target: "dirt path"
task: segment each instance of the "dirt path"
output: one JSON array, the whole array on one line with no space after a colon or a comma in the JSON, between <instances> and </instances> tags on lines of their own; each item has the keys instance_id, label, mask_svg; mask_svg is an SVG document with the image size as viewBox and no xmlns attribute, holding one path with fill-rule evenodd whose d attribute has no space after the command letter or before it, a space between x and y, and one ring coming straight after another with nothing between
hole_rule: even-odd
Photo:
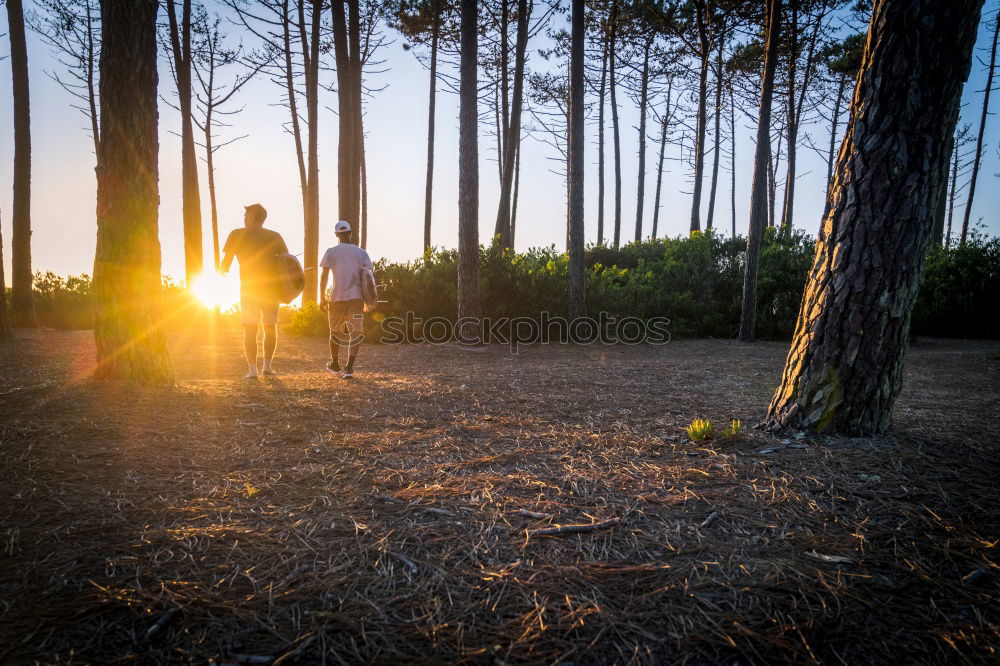
<instances>
[{"instance_id":1,"label":"dirt path","mask_svg":"<svg viewBox=\"0 0 1000 666\"><path fill-rule=\"evenodd\" d=\"M365 347L353 384L323 373L324 340L281 340L278 381L243 382L236 334L196 331L171 339L177 386L143 390L88 380L94 358L90 332L25 332L0 347L0 661L261 663L376 662L718 663L740 661L810 663L994 661L1000 648L1000 598L997 416L1000 412L1000 343L929 340L914 345L892 438L780 440L755 433L705 446L688 442L682 428L695 417L756 423L779 379L786 345L683 340L660 347L536 347L512 356L499 347L471 353L452 347ZM531 536L529 531L561 524L588 524L613 519L622 523L582 534Z\"/></svg>"}]
</instances>

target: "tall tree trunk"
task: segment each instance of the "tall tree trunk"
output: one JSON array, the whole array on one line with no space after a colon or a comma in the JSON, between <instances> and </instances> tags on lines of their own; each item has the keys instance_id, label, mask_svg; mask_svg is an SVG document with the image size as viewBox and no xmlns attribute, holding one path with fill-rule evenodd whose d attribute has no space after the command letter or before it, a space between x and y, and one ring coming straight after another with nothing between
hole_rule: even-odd
<instances>
[{"instance_id":1,"label":"tall tree trunk","mask_svg":"<svg viewBox=\"0 0 1000 666\"><path fill-rule=\"evenodd\" d=\"M498 136L501 151L498 155L498 163L502 166L506 165L506 155L509 147L508 138L510 127L510 93L509 70L509 4L510 0L500 0L500 84L499 88L500 100L500 113L498 117L498 122L500 129ZM501 170L500 177L502 183L505 174Z\"/></svg>"},{"instance_id":2,"label":"tall tree trunk","mask_svg":"<svg viewBox=\"0 0 1000 666\"><path fill-rule=\"evenodd\" d=\"M757 278L760 250L767 221L767 210L768 202L767 191L770 156L770 120L781 18L781 0L768 0L768 11L765 56L763 70L751 196L751 205L747 244L739 337L740 341L749 342L755 340Z\"/></svg>"},{"instance_id":3,"label":"tall tree trunk","mask_svg":"<svg viewBox=\"0 0 1000 666\"><path fill-rule=\"evenodd\" d=\"M700 60L696 135L694 144L695 148L695 165L690 227L690 232L701 231L700 215L702 186L702 179L704 170L705 137L707 130L707 82L709 63L711 57L707 32L705 12L705 0L695 0L696 23L698 30L700 52L698 54Z\"/></svg>"},{"instance_id":4,"label":"tall tree trunk","mask_svg":"<svg viewBox=\"0 0 1000 666\"><path fill-rule=\"evenodd\" d=\"M478 0L461 0L460 39L459 179L458 306L458 332L462 342L480 343L480 306L478 210L479 204L477 79L478 53Z\"/></svg>"},{"instance_id":5,"label":"tall tree trunk","mask_svg":"<svg viewBox=\"0 0 1000 666\"><path fill-rule=\"evenodd\" d=\"M361 103L360 76L360 33L358 0L335 0L331 3L333 18L333 35L338 84L339 133L338 154L338 218L347 221L352 226L352 241L359 242L360 168L360 125ZM345 2L348 6L346 17L344 7Z\"/></svg>"},{"instance_id":6,"label":"tall tree trunk","mask_svg":"<svg viewBox=\"0 0 1000 666\"><path fill-rule=\"evenodd\" d=\"M214 150L212 136L212 109L210 105L206 112L204 132L206 159L206 167L210 201L210 208L213 250L213 266L216 272L220 270L220 249L218 223L218 216L214 161ZM209 77L214 77L214 61L211 66L213 70Z\"/></svg>"},{"instance_id":7,"label":"tall tree trunk","mask_svg":"<svg viewBox=\"0 0 1000 666\"><path fill-rule=\"evenodd\" d=\"M635 235L634 240L638 242L642 240L642 231L645 179L646 171L645 167L646 147L646 121L648 101L649 73L649 56L652 43L652 38L646 40L643 56L643 65L641 77L641 86L639 110L640 114L638 142L638 154L637 194L636 207Z\"/></svg>"},{"instance_id":8,"label":"tall tree trunk","mask_svg":"<svg viewBox=\"0 0 1000 666\"><path fill-rule=\"evenodd\" d=\"M598 245L604 245L604 213L605 191L605 106L607 87L607 73L609 57L609 49L608 42L604 41L603 48L602 66L599 86L598 127L598 200L597 241Z\"/></svg>"},{"instance_id":9,"label":"tall tree trunk","mask_svg":"<svg viewBox=\"0 0 1000 666\"><path fill-rule=\"evenodd\" d=\"M12 235L12 317L14 326L33 326L35 322L32 298L31 224L30 202L31 188L31 147L30 124L29 81L23 7L21 0L8 0L7 8L12 76L14 140Z\"/></svg>"},{"instance_id":10,"label":"tall tree trunk","mask_svg":"<svg viewBox=\"0 0 1000 666\"><path fill-rule=\"evenodd\" d=\"M529 26L529 3L525 0L518 0L517 11L518 11L512 108L509 117L504 120L510 124L504 131L505 143L502 154L503 165L500 197L494 235L499 237L502 248L513 248L510 220L511 216L511 203L517 146L520 140L524 73Z\"/></svg>"},{"instance_id":11,"label":"tall tree trunk","mask_svg":"<svg viewBox=\"0 0 1000 666\"><path fill-rule=\"evenodd\" d=\"M706 229L713 229L715 206L717 193L721 143L720 125L721 121L722 105L723 50L725 43L725 25L720 27L718 38L719 42L717 52L716 69L716 79L714 125L714 142L712 174L706 222Z\"/></svg>"},{"instance_id":12,"label":"tall tree trunk","mask_svg":"<svg viewBox=\"0 0 1000 666\"><path fill-rule=\"evenodd\" d=\"M782 132L779 132L777 139L777 155L769 151L768 162L768 227L775 227L776 192L777 186L776 178L777 163L780 159Z\"/></svg>"},{"instance_id":13,"label":"tall tree trunk","mask_svg":"<svg viewBox=\"0 0 1000 666\"><path fill-rule=\"evenodd\" d=\"M797 65L798 61L798 0L790 0L790 21L788 37L789 43L789 62L788 66L786 124L787 158L785 193L782 210L781 223L781 228L790 228L792 223L792 213L791 209L794 199L797 133L796 110Z\"/></svg>"},{"instance_id":14,"label":"tall tree trunk","mask_svg":"<svg viewBox=\"0 0 1000 666\"><path fill-rule=\"evenodd\" d=\"M319 207L318 118L320 48L323 0L312 0L311 5L310 38L302 44L306 84L307 125L307 177L305 195L303 241L304 285L302 295L302 303L316 302L318 285L319 239ZM300 16L301 29L304 34L304 16Z\"/></svg>"},{"instance_id":15,"label":"tall tree trunk","mask_svg":"<svg viewBox=\"0 0 1000 666\"><path fill-rule=\"evenodd\" d=\"M283 63L283 74L290 115L290 119L299 176L304 215L308 204L308 178L300 124L295 81L295 73L292 60L292 48L290 31L292 24L288 0L282 0L281 4L282 16L282 27L283 47L282 51ZM309 226L306 221L305 226Z\"/></svg>"},{"instance_id":16,"label":"tall tree trunk","mask_svg":"<svg viewBox=\"0 0 1000 666\"><path fill-rule=\"evenodd\" d=\"M584 118L584 44L585 36L584 13L584 0L571 0L571 42L569 84L569 117L568 150L570 156L568 177L569 185L569 217L568 312L571 319L585 317L584 242L584 147L585 143Z\"/></svg>"},{"instance_id":17,"label":"tall tree trunk","mask_svg":"<svg viewBox=\"0 0 1000 666\"><path fill-rule=\"evenodd\" d=\"M103 43L100 59L101 138L97 170L97 239L93 283L97 359L96 378L121 379L138 383L170 383L173 377L162 332L160 258L158 235L158 168L156 36L157 0L102 0Z\"/></svg>"},{"instance_id":18,"label":"tall tree trunk","mask_svg":"<svg viewBox=\"0 0 1000 666\"><path fill-rule=\"evenodd\" d=\"M950 170L950 190L947 197L947 230L945 242L945 247L950 248L952 236L954 211L957 198L957 183L959 175L960 165L960 151L954 147L954 136L951 140L952 148L952 164Z\"/></svg>"},{"instance_id":19,"label":"tall tree trunk","mask_svg":"<svg viewBox=\"0 0 1000 666\"><path fill-rule=\"evenodd\" d=\"M844 93L848 79L846 75L841 75L838 85L838 89L835 101L831 126L831 130L827 160L827 177L826 181L827 185L824 211L822 217L825 219L830 209L830 197L833 181L833 168L836 152L836 143L840 112L842 104Z\"/></svg>"},{"instance_id":20,"label":"tall tree trunk","mask_svg":"<svg viewBox=\"0 0 1000 666\"><path fill-rule=\"evenodd\" d=\"M621 221L621 205L622 201L621 190L621 152L620 127L617 100L616 81L616 44L618 16L618 0L612 0L610 17L611 22L609 56L609 90L612 121L614 155L615 189L613 246L617 249L620 245Z\"/></svg>"},{"instance_id":21,"label":"tall tree trunk","mask_svg":"<svg viewBox=\"0 0 1000 666\"><path fill-rule=\"evenodd\" d=\"M86 45L87 50L85 56L87 98L88 104L88 112L95 149L95 159L99 150L100 136L99 119L97 105L97 83L95 75L97 64L96 46L94 36L94 20L92 3L88 1L85 5L86 17Z\"/></svg>"},{"instance_id":22,"label":"tall tree trunk","mask_svg":"<svg viewBox=\"0 0 1000 666\"><path fill-rule=\"evenodd\" d=\"M979 129L971 176L969 184L969 191L966 202L960 238L960 244L964 245L966 242L979 171L981 162L986 124L988 116L989 103L995 70L998 41L1000 34L1000 14L994 18L994 26L987 80L985 88Z\"/></svg>"},{"instance_id":23,"label":"tall tree trunk","mask_svg":"<svg viewBox=\"0 0 1000 666\"><path fill-rule=\"evenodd\" d=\"M433 6L429 92L426 177L424 211L424 249L425 255L431 248L431 231L434 163L435 129L436 95L437 65L440 26L440 0L434 0Z\"/></svg>"},{"instance_id":24,"label":"tall tree trunk","mask_svg":"<svg viewBox=\"0 0 1000 666\"><path fill-rule=\"evenodd\" d=\"M735 91L730 87L729 96L729 117L730 131L731 155L730 186L731 228L732 238L736 238L737 234L736 215L736 143L735 102Z\"/></svg>"},{"instance_id":25,"label":"tall tree trunk","mask_svg":"<svg viewBox=\"0 0 1000 666\"><path fill-rule=\"evenodd\" d=\"M957 121L963 84L968 75L983 0L875 0L862 69L852 105L852 114L837 168L831 213L823 223L781 384L772 401L766 422L770 427L817 430L859 436L883 433L890 425L891 410L900 391L912 309L916 299L938 199L944 195L940 174L947 160L946 148Z\"/></svg>"},{"instance_id":26,"label":"tall tree trunk","mask_svg":"<svg viewBox=\"0 0 1000 666\"><path fill-rule=\"evenodd\" d=\"M669 121L671 113L671 103L672 85L673 79L671 78L668 82L666 107L661 122L661 130L656 183L654 206L654 212L651 237L655 239L658 233L658 221L660 209L662 178L666 144L669 126Z\"/></svg>"},{"instance_id":27,"label":"tall tree trunk","mask_svg":"<svg viewBox=\"0 0 1000 666\"><path fill-rule=\"evenodd\" d=\"M935 209L932 236L932 241L936 243L940 246L944 244L945 219L948 208L948 196L940 196L937 208ZM950 180L951 164L953 152L958 153L954 150L955 142L955 137L953 133L948 139L948 144L946 148L946 159L940 172L939 178L941 179L940 187L947 193Z\"/></svg>"},{"instance_id":28,"label":"tall tree trunk","mask_svg":"<svg viewBox=\"0 0 1000 666\"><path fill-rule=\"evenodd\" d=\"M0 338L9 336L12 332L12 325L8 308L6 287L3 260L3 251L2 224L0 224Z\"/></svg>"},{"instance_id":29,"label":"tall tree trunk","mask_svg":"<svg viewBox=\"0 0 1000 666\"><path fill-rule=\"evenodd\" d=\"M521 157L521 143L519 138L517 142L515 162L514 187L512 198L511 221L510 227L511 247L514 248L516 236L516 227L518 204L519 184L521 165L520 167Z\"/></svg>"},{"instance_id":30,"label":"tall tree trunk","mask_svg":"<svg viewBox=\"0 0 1000 666\"><path fill-rule=\"evenodd\" d=\"M367 248L368 228L368 208L367 175L365 140L363 126L363 115L362 118L362 127L360 145L360 186L361 190L360 211L360 246L363 250Z\"/></svg>"},{"instance_id":31,"label":"tall tree trunk","mask_svg":"<svg viewBox=\"0 0 1000 666\"><path fill-rule=\"evenodd\" d=\"M182 13L180 25L177 20L175 0L166 0L166 6L181 118L182 168L182 209L185 258L185 280L188 288L203 269L203 247L199 184L193 129L192 109L191 62L191 0L182 0Z\"/></svg>"}]
</instances>

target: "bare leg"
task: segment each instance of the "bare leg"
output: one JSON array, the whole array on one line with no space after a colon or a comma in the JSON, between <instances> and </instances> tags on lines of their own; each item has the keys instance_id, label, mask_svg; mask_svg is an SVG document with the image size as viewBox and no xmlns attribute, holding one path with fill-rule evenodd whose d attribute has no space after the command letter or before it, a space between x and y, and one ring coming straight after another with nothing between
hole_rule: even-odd
<instances>
[{"instance_id":1,"label":"bare leg","mask_svg":"<svg viewBox=\"0 0 1000 666\"><path fill-rule=\"evenodd\" d=\"M244 325L244 334L243 338L245 355L248 366L248 371L247 378L253 377L257 377L257 367L256 363L257 349L257 341L256 341L258 326L255 324L251 325Z\"/></svg>"},{"instance_id":2,"label":"bare leg","mask_svg":"<svg viewBox=\"0 0 1000 666\"><path fill-rule=\"evenodd\" d=\"M276 325L263 325L264 337L263 346L264 356L263 369L265 373L271 372L271 362L275 352L277 340L276 333Z\"/></svg>"}]
</instances>

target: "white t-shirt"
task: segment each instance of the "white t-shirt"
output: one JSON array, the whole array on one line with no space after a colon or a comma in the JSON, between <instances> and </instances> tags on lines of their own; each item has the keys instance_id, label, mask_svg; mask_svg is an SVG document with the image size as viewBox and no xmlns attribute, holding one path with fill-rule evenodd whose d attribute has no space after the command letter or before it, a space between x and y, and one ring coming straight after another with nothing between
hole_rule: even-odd
<instances>
[{"instance_id":1,"label":"white t-shirt","mask_svg":"<svg viewBox=\"0 0 1000 666\"><path fill-rule=\"evenodd\" d=\"M331 269L333 276L333 283L330 301L345 301L363 298L360 278L362 269L373 270L373 263L366 251L351 243L342 242L337 245L327 249L320 263L321 268Z\"/></svg>"}]
</instances>

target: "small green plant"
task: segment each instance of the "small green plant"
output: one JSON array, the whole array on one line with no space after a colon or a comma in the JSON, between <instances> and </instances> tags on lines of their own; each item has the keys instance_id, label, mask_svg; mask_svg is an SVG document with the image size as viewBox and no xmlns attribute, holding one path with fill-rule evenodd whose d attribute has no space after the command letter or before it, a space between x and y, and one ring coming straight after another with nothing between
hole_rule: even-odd
<instances>
[{"instance_id":1,"label":"small green plant","mask_svg":"<svg viewBox=\"0 0 1000 666\"><path fill-rule=\"evenodd\" d=\"M695 419L686 429L688 436L694 441L705 441L714 437L714 427L709 419Z\"/></svg>"},{"instance_id":2,"label":"small green plant","mask_svg":"<svg viewBox=\"0 0 1000 666\"><path fill-rule=\"evenodd\" d=\"M726 439L735 439L740 435L743 429L743 423L737 419L736 420L732 420L730 426L725 429L722 434L722 437Z\"/></svg>"}]
</instances>

